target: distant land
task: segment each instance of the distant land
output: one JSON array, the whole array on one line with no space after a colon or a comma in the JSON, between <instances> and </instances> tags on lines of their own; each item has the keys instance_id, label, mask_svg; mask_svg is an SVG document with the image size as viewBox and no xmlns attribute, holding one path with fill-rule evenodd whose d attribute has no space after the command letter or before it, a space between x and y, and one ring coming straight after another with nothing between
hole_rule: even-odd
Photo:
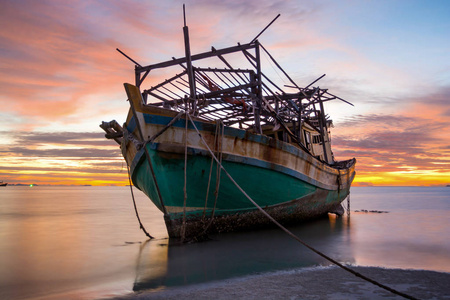
<instances>
[{"instance_id":1,"label":"distant land","mask_svg":"<svg viewBox=\"0 0 450 300\"><path fill-rule=\"evenodd\" d=\"M44 184L36 184L30 183L32 184L26 184L19 183L15 184L8 184L8 186L34 186L32 187L37 186L93 186L91 185L60 185Z\"/></svg>"},{"instance_id":2,"label":"distant land","mask_svg":"<svg viewBox=\"0 0 450 300\"><path fill-rule=\"evenodd\" d=\"M12 184L14 183L8 183L8 186L31 186L35 187L40 186L50 187L54 186L55 187L59 186L76 187L91 187L94 185L87 184L83 185L69 184L48 184L20 183ZM409 186L405 186L383 185L375 185L363 183L364 184L358 185L353 186L356 187L407 187ZM416 185L414 186L421 187L450 187L450 184L443 184L439 185ZM106 186L113 187L120 187L124 186L128 187L131 185L127 184L125 185L104 185L106 188Z\"/></svg>"},{"instance_id":3,"label":"distant land","mask_svg":"<svg viewBox=\"0 0 450 300\"><path fill-rule=\"evenodd\" d=\"M83 185L69 184L43 184L25 183L8 183L8 186L31 186L36 187L40 186L47 187L93 187L94 185L87 184ZM125 185L100 185L98 186L111 187L122 187L124 186L129 187L129 184Z\"/></svg>"}]
</instances>

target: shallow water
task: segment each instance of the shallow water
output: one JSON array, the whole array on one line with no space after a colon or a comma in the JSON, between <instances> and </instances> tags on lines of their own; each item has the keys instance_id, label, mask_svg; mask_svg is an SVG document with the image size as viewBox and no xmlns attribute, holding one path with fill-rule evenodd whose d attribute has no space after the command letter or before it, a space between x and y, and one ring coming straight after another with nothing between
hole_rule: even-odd
<instances>
[{"instance_id":1,"label":"shallow water","mask_svg":"<svg viewBox=\"0 0 450 300\"><path fill-rule=\"evenodd\" d=\"M111 297L145 289L161 289L167 287L198 283L281 270L287 270L331 264L324 259L303 246L278 229L215 236L208 242L180 246L169 244L162 215L141 192L134 190L141 218L147 229L157 239L147 241L137 222L130 194L129 187L8 187L0 189L0 299L68 298L85 299ZM338 218L333 216L290 228L293 232L310 245L341 262L356 265L411 269L420 269L450 272L450 243L449 234L450 188L410 187L356 187L351 190L351 215ZM362 209L382 211L386 213L364 212L354 212Z\"/></svg>"}]
</instances>

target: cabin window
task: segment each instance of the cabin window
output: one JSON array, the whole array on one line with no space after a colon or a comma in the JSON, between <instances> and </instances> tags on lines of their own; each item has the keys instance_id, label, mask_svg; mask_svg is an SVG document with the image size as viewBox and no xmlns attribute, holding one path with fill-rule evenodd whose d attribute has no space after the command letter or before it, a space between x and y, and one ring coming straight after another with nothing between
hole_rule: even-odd
<instances>
[{"instance_id":1,"label":"cabin window","mask_svg":"<svg viewBox=\"0 0 450 300\"><path fill-rule=\"evenodd\" d=\"M322 141L322 139L320 135L314 135L313 138L313 143L316 144L320 144Z\"/></svg>"},{"instance_id":2,"label":"cabin window","mask_svg":"<svg viewBox=\"0 0 450 300\"><path fill-rule=\"evenodd\" d=\"M311 143L310 138L310 133L306 131L304 132L306 144L310 144Z\"/></svg>"}]
</instances>

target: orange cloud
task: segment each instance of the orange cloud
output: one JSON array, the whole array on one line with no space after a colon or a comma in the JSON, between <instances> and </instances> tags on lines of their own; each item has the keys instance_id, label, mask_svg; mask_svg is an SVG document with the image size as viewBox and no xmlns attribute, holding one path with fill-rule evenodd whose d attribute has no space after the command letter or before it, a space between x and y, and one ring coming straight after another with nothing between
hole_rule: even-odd
<instances>
[{"instance_id":1,"label":"orange cloud","mask_svg":"<svg viewBox=\"0 0 450 300\"><path fill-rule=\"evenodd\" d=\"M339 157L346 156L356 157L358 161L356 182L369 182L376 185L445 185L450 183L450 134L447 128L450 121L449 106L445 100L450 93L450 89L443 89L433 94L426 95L422 98L403 99L410 104L409 108L394 114L376 114L356 116L336 125L335 134L333 141L335 155Z\"/></svg>"}]
</instances>

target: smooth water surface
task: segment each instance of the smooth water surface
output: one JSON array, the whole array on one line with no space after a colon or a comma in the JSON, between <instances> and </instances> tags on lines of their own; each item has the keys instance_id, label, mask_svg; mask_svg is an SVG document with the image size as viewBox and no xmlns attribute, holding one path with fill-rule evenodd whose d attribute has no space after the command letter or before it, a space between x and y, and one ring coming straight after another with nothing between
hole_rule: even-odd
<instances>
[{"instance_id":1,"label":"smooth water surface","mask_svg":"<svg viewBox=\"0 0 450 300\"><path fill-rule=\"evenodd\" d=\"M129 187L0 187L0 299L52 299L64 298L81 299L106 298L146 289L161 289L167 287L212 281L267 272L331 264L278 229L213 236L211 241L196 244L180 245L169 243L162 215L142 193L134 189L140 216L146 228L156 239L148 241L139 227L134 210ZM341 217L330 215L326 218L290 228L293 232L310 245L341 262L356 265L412 269L421 269L450 272L450 243L449 234L450 188L410 187L354 187L351 192L350 206L352 214ZM355 210L382 211L384 213L368 212L355 212Z\"/></svg>"}]
</instances>

